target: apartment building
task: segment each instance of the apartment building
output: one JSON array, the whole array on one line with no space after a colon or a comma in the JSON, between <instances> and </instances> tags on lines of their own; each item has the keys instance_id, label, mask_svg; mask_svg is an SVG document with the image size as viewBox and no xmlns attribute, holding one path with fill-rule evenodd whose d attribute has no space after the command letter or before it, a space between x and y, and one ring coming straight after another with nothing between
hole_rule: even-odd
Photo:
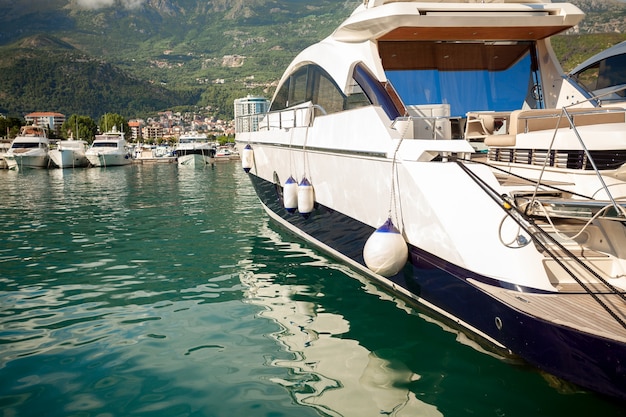
<instances>
[{"instance_id":1,"label":"apartment building","mask_svg":"<svg viewBox=\"0 0 626 417\"><path fill-rule=\"evenodd\" d=\"M66 118L64 114L52 112L33 112L25 115L25 119L27 124L32 124L47 127L54 132L60 132L62 124L65 122Z\"/></svg>"}]
</instances>

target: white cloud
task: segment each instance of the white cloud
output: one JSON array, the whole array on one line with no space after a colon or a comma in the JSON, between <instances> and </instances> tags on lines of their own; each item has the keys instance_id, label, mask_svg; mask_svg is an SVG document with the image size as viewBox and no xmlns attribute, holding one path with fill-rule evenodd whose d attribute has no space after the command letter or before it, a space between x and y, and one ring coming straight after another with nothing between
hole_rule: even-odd
<instances>
[{"instance_id":1,"label":"white cloud","mask_svg":"<svg viewBox=\"0 0 626 417\"><path fill-rule=\"evenodd\" d=\"M146 0L76 0L77 5L81 8L86 9L97 9L111 7L116 7L120 6L126 9L135 9L141 6Z\"/></svg>"},{"instance_id":2,"label":"white cloud","mask_svg":"<svg viewBox=\"0 0 626 417\"><path fill-rule=\"evenodd\" d=\"M115 0L77 0L77 4L80 8L89 9L95 9L114 6L113 5L115 4Z\"/></svg>"},{"instance_id":3,"label":"white cloud","mask_svg":"<svg viewBox=\"0 0 626 417\"><path fill-rule=\"evenodd\" d=\"M146 1L144 0L122 0L122 4L123 4L125 8L129 9L133 9L138 8Z\"/></svg>"}]
</instances>

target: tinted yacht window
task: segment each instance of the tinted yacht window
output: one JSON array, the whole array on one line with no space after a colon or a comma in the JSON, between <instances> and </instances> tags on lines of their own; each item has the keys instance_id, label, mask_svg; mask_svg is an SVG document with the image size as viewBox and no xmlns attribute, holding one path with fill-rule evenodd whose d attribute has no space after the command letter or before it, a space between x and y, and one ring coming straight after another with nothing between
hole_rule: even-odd
<instances>
[{"instance_id":1,"label":"tinted yacht window","mask_svg":"<svg viewBox=\"0 0 626 417\"><path fill-rule=\"evenodd\" d=\"M305 66L294 73L290 78L290 94L288 104L290 106L296 105L304 103L308 101L307 87L308 71L310 66Z\"/></svg>"},{"instance_id":2,"label":"tinted yacht window","mask_svg":"<svg viewBox=\"0 0 626 417\"><path fill-rule=\"evenodd\" d=\"M574 78L587 89L595 93L601 93L603 89L614 89L620 86L626 86L626 54L620 54L600 61L574 75ZM624 90L616 94L624 98Z\"/></svg>"},{"instance_id":3,"label":"tinted yacht window","mask_svg":"<svg viewBox=\"0 0 626 417\"><path fill-rule=\"evenodd\" d=\"M325 112L327 114L338 112L344 109L345 96L341 92L336 85L325 73L321 71L321 68L317 68L313 75L311 88L312 95L311 99L314 104L318 104Z\"/></svg>"},{"instance_id":4,"label":"tinted yacht window","mask_svg":"<svg viewBox=\"0 0 626 417\"><path fill-rule=\"evenodd\" d=\"M290 76L285 81L280 87L271 105L270 111L282 110L289 107L308 102L318 105L328 114L341 111L347 108L347 97L343 94L341 90L328 74L319 66L311 64L298 69ZM357 104L351 102L351 108L369 104L369 102L363 100L362 93Z\"/></svg>"}]
</instances>

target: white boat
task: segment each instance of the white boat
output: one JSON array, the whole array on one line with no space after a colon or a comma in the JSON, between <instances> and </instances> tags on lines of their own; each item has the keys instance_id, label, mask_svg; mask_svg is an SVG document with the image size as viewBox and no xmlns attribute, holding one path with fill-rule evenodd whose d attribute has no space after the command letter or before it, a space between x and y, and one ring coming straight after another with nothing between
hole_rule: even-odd
<instances>
[{"instance_id":1,"label":"white boat","mask_svg":"<svg viewBox=\"0 0 626 417\"><path fill-rule=\"evenodd\" d=\"M105 132L104 134L96 135L94 141L85 154L91 166L102 167L125 165L132 163L131 156L124 138L124 131L118 131L115 127L110 131Z\"/></svg>"},{"instance_id":2,"label":"white boat","mask_svg":"<svg viewBox=\"0 0 626 417\"><path fill-rule=\"evenodd\" d=\"M44 126L28 125L21 128L20 133L12 142L10 148L5 154L5 159L8 169L37 168L47 168L49 161L49 141Z\"/></svg>"},{"instance_id":3,"label":"white boat","mask_svg":"<svg viewBox=\"0 0 626 417\"><path fill-rule=\"evenodd\" d=\"M215 149L209 141L206 134L202 134L194 131L190 131L181 135L173 154L177 157L178 165L183 166L202 166L213 163L215 155Z\"/></svg>"},{"instance_id":4,"label":"white boat","mask_svg":"<svg viewBox=\"0 0 626 417\"><path fill-rule=\"evenodd\" d=\"M573 69L568 75L572 77L591 92L600 102L604 106L617 106L626 107L626 40L609 48L591 57Z\"/></svg>"},{"instance_id":5,"label":"white boat","mask_svg":"<svg viewBox=\"0 0 626 417\"><path fill-rule=\"evenodd\" d=\"M89 165L89 161L86 156L86 151L88 148L88 143L83 140L78 140L71 139L57 142L56 147L49 151L49 157L54 165L59 168L66 168L85 167Z\"/></svg>"},{"instance_id":6,"label":"white boat","mask_svg":"<svg viewBox=\"0 0 626 417\"><path fill-rule=\"evenodd\" d=\"M215 159L218 161L227 161L235 159L238 159L239 155L238 154L235 150L228 146L222 146L218 147L215 155Z\"/></svg>"},{"instance_id":7,"label":"white boat","mask_svg":"<svg viewBox=\"0 0 626 417\"><path fill-rule=\"evenodd\" d=\"M576 25L585 15L573 4L541 2L440 2L367 0L327 38L301 52L287 68L258 131L240 131L235 135L242 163L267 214L280 225L392 291L429 309L432 315L459 328L495 352L520 357L541 370L579 387L626 400L626 167L626 125L624 109L599 108L588 92L565 75L550 45L550 37Z\"/></svg>"}]
</instances>

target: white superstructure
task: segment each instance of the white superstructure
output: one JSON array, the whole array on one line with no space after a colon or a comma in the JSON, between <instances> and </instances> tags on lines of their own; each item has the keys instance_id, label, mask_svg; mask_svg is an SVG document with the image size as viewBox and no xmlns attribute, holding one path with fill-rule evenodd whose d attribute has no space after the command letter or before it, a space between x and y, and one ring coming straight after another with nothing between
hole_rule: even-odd
<instances>
[{"instance_id":1,"label":"white superstructure","mask_svg":"<svg viewBox=\"0 0 626 417\"><path fill-rule=\"evenodd\" d=\"M21 128L20 133L12 142L10 148L5 154L4 158L9 169L36 168L47 168L49 161L48 153L49 151L49 140L46 133L45 128L35 125L28 125Z\"/></svg>"},{"instance_id":2,"label":"white superstructure","mask_svg":"<svg viewBox=\"0 0 626 417\"><path fill-rule=\"evenodd\" d=\"M208 141L208 138L206 134L194 131L183 133L180 137L174 152L180 166L186 166L199 167L213 163L216 151L214 145Z\"/></svg>"},{"instance_id":3,"label":"white superstructure","mask_svg":"<svg viewBox=\"0 0 626 417\"><path fill-rule=\"evenodd\" d=\"M373 0L365 2L328 37L301 52L288 66L257 131L238 131L236 138L244 167L268 215L282 226L388 288L423 305L500 352L516 354L546 372L604 394L626 399L626 328L626 124L624 108L599 108L586 90L565 75L551 47L549 38L576 25L584 16L573 4L536 1L441 2Z\"/></svg>"},{"instance_id":4,"label":"white superstructure","mask_svg":"<svg viewBox=\"0 0 626 417\"><path fill-rule=\"evenodd\" d=\"M97 167L104 167L126 165L132 163L131 155L124 137L124 132L118 130L115 128L100 135L96 135L95 140L85 154L91 165Z\"/></svg>"}]
</instances>

